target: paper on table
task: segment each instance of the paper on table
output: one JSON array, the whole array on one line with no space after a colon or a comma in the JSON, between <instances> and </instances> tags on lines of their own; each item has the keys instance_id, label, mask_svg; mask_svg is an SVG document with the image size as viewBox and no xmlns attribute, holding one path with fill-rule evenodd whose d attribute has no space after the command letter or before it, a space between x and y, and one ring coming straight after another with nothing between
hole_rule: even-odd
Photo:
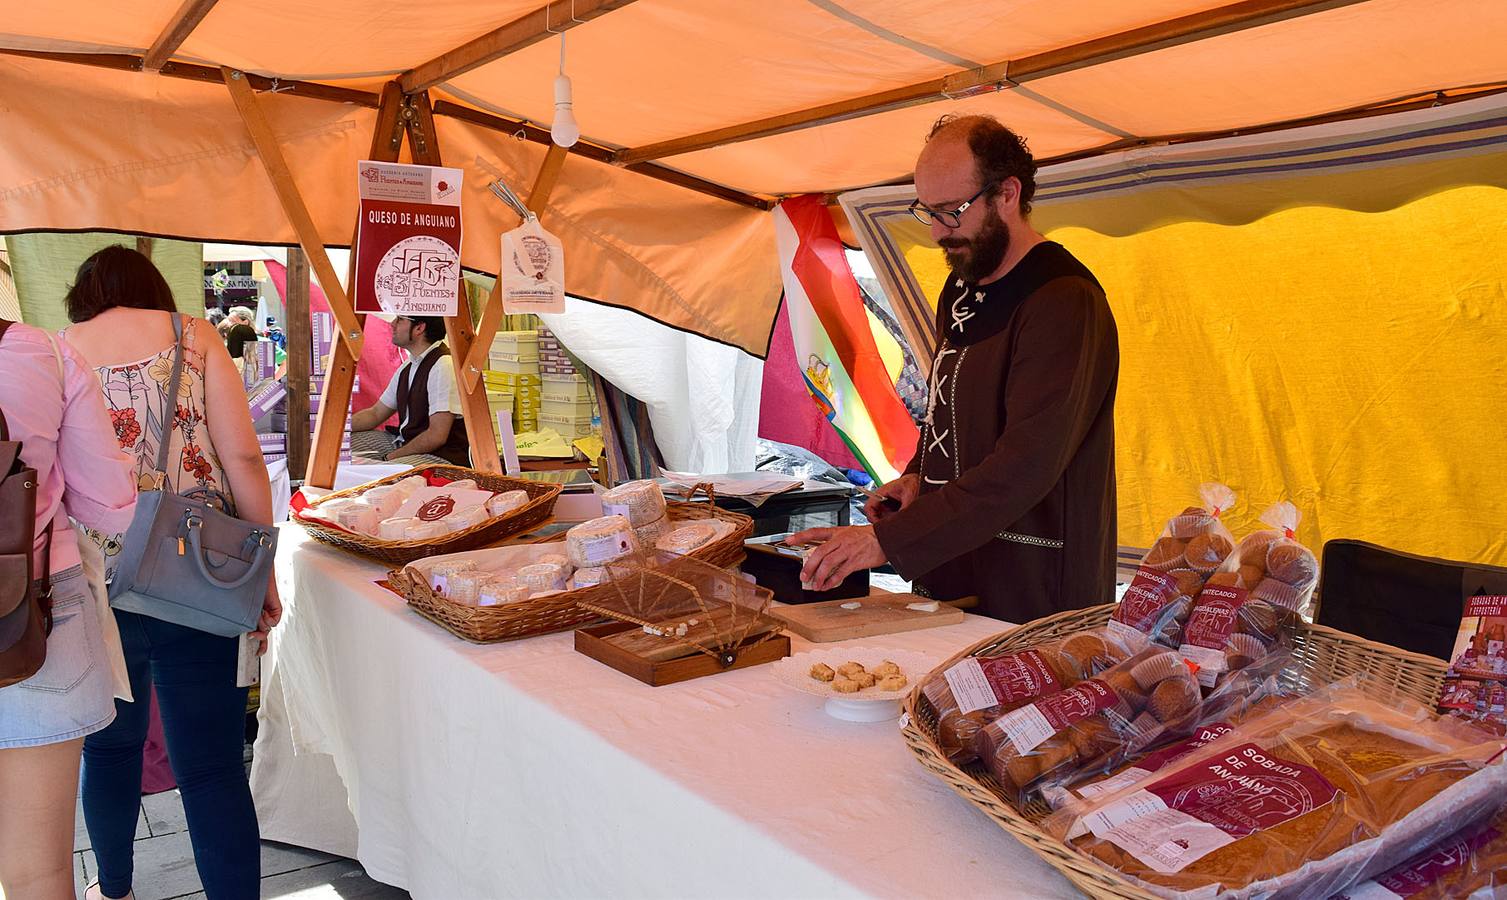
<instances>
[{"instance_id":1,"label":"paper on table","mask_svg":"<svg viewBox=\"0 0 1507 900\"><path fill-rule=\"evenodd\" d=\"M718 495L738 497L756 507L760 506L772 496L802 487L805 482L783 475L704 476L692 473L673 472L661 469L661 476L687 491L699 484L709 484Z\"/></svg>"}]
</instances>

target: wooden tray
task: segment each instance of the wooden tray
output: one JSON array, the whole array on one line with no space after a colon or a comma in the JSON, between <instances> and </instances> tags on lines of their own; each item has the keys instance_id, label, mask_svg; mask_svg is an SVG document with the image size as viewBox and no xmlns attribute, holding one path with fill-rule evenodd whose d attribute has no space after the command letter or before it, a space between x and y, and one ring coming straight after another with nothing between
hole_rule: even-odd
<instances>
[{"instance_id":1,"label":"wooden tray","mask_svg":"<svg viewBox=\"0 0 1507 900\"><path fill-rule=\"evenodd\" d=\"M771 606L767 614L781 621L789 631L811 642L823 643L958 624L965 619L961 607L969 604L967 600L942 605L936 612L922 612L905 608L909 603L924 602L928 599L912 594L881 593L864 597L778 607ZM862 603L860 609L843 609L843 604Z\"/></svg>"},{"instance_id":2,"label":"wooden tray","mask_svg":"<svg viewBox=\"0 0 1507 900\"><path fill-rule=\"evenodd\" d=\"M790 639L781 633L770 638L754 634L739 646L736 660L729 666L724 666L717 660L701 652L689 650L690 655L664 661L654 661L634 654L605 640L611 636L638 629L637 625L618 621L580 629L575 632L575 650L648 685L657 687L771 662L790 655Z\"/></svg>"}]
</instances>

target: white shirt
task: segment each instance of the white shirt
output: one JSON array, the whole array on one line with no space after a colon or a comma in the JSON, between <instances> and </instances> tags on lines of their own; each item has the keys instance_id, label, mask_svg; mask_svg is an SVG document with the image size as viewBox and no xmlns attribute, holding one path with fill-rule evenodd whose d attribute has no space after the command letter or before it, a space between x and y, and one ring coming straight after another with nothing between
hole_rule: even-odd
<instances>
[{"instance_id":1,"label":"white shirt","mask_svg":"<svg viewBox=\"0 0 1507 900\"><path fill-rule=\"evenodd\" d=\"M427 382L430 415L445 412L453 413L457 418L462 417L462 408L452 361L447 358L436 362L429 372ZM412 358L396 371L380 398L381 405L397 410L400 420L400 428L407 425L405 409L399 408L397 397L399 381L410 368L417 365L444 342L435 342L417 359Z\"/></svg>"}]
</instances>

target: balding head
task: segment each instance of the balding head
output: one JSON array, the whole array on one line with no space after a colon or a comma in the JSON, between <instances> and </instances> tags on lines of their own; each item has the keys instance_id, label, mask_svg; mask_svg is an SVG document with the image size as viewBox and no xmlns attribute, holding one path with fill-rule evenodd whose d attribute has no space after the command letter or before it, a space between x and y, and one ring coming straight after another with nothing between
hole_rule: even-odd
<instances>
[{"instance_id":1,"label":"balding head","mask_svg":"<svg viewBox=\"0 0 1507 900\"><path fill-rule=\"evenodd\" d=\"M992 117L983 115L955 116L947 115L937 120L929 134L918 163L918 170L929 155L941 160L955 162L961 159L960 152L966 153L979 186L998 185L1013 177L1019 183L1020 213L1023 217L1029 214L1036 187L1035 178L1037 167L1024 139Z\"/></svg>"}]
</instances>

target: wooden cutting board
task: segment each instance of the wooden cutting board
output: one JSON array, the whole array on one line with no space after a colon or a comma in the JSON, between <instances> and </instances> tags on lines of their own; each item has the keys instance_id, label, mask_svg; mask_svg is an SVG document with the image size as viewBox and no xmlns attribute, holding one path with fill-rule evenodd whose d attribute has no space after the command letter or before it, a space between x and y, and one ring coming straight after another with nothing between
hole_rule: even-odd
<instances>
[{"instance_id":1,"label":"wooden cutting board","mask_svg":"<svg viewBox=\"0 0 1507 900\"><path fill-rule=\"evenodd\" d=\"M815 643L833 642L884 634L897 633L960 623L965 615L962 609L943 604L935 613L906 609L908 603L927 602L926 598L911 594L879 594L852 600L835 600L816 603L771 607L768 614L780 620L790 632ZM861 603L859 609L843 609L842 603Z\"/></svg>"}]
</instances>

